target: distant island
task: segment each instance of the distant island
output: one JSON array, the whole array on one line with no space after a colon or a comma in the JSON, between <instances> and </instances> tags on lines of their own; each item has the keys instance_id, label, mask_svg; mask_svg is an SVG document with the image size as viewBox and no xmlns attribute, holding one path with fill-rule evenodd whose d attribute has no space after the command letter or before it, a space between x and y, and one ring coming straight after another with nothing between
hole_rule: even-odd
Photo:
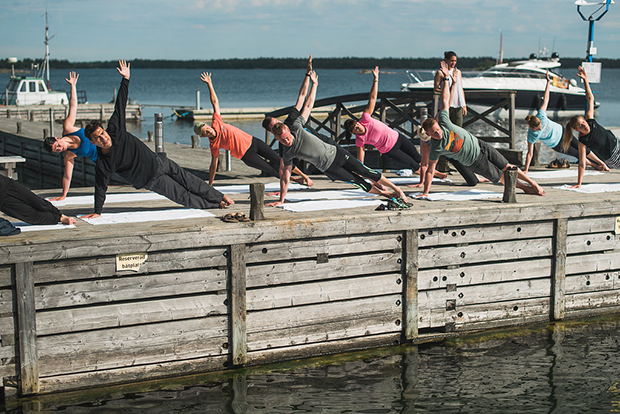
<instances>
[{"instance_id":1,"label":"distant island","mask_svg":"<svg viewBox=\"0 0 620 414\"><path fill-rule=\"evenodd\" d=\"M218 69L302 69L306 67L307 58L249 58L243 59L187 60L170 60L130 59L132 68L173 69L199 69L203 70ZM312 59L315 69L367 69L379 65L382 70L429 69L437 69L440 58L383 58L361 57L345 57L341 58L318 58ZM50 59L50 67L56 69L113 68L117 68L117 61L71 62L67 60ZM464 70L484 70L496 64L496 59L491 57L459 57L458 67ZM30 70L31 64L40 62L40 59L32 59L28 58L19 60L14 66L16 70ZM564 68L577 67L585 59L577 58L560 58ZM620 59L594 59L598 62L602 62L603 68L620 68ZM0 63L0 70L4 72L11 69L11 64L4 58ZM524 60L528 58L511 58L504 61Z\"/></svg>"}]
</instances>

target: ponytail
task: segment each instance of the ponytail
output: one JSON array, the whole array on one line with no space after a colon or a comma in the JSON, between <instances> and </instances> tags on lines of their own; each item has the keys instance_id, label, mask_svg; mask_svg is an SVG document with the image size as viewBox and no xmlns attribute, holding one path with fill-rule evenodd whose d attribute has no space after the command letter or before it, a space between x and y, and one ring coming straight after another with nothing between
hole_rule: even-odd
<instances>
[{"instance_id":1,"label":"ponytail","mask_svg":"<svg viewBox=\"0 0 620 414\"><path fill-rule=\"evenodd\" d=\"M577 124L580 118L584 118L581 116L572 116L567 123L565 128L562 142L562 146L565 153L570 146L573 136L573 131Z\"/></svg>"},{"instance_id":2,"label":"ponytail","mask_svg":"<svg viewBox=\"0 0 620 414\"><path fill-rule=\"evenodd\" d=\"M534 128L540 125L541 123L540 119L537 116L533 115L527 115L525 118L525 120L528 124L530 128Z\"/></svg>"}]
</instances>

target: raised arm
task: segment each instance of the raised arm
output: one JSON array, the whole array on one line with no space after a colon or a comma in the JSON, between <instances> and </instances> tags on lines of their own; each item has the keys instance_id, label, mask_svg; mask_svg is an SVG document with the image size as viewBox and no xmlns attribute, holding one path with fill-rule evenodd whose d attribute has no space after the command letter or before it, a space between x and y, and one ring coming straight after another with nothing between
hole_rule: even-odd
<instances>
[{"instance_id":1,"label":"raised arm","mask_svg":"<svg viewBox=\"0 0 620 414\"><path fill-rule=\"evenodd\" d=\"M550 95L551 76L550 75L548 70L547 69L546 76L546 86L543 97L543 102L540 108L539 109L543 111L546 111L548 106Z\"/></svg>"},{"instance_id":2,"label":"raised arm","mask_svg":"<svg viewBox=\"0 0 620 414\"><path fill-rule=\"evenodd\" d=\"M116 99L114 112L107 124L118 130L126 129L126 108L128 96L128 90L130 74L130 64L128 64L123 60L119 60L119 66L117 70L123 79L122 79Z\"/></svg>"},{"instance_id":3,"label":"raised arm","mask_svg":"<svg viewBox=\"0 0 620 414\"><path fill-rule=\"evenodd\" d=\"M595 102L594 97L592 92L587 78L587 74L585 70L582 66L578 66L578 72L577 76L579 76L583 81L586 95L587 105L585 116L586 119L594 119L594 106Z\"/></svg>"},{"instance_id":4,"label":"raised arm","mask_svg":"<svg viewBox=\"0 0 620 414\"><path fill-rule=\"evenodd\" d=\"M211 73L205 72L203 72L200 77L203 82L206 83L209 89L211 103L213 107L214 113L220 113L219 101L216 95L212 82L211 77Z\"/></svg>"},{"instance_id":5,"label":"raised arm","mask_svg":"<svg viewBox=\"0 0 620 414\"><path fill-rule=\"evenodd\" d=\"M440 71L442 72L443 76L443 80L444 86L441 91L441 100L442 104L440 107L446 110L450 109L450 104L452 88L448 86L450 78L448 66L446 62L442 60L441 63L441 67ZM453 87L456 83L454 80L452 84Z\"/></svg>"},{"instance_id":6,"label":"raised arm","mask_svg":"<svg viewBox=\"0 0 620 414\"><path fill-rule=\"evenodd\" d=\"M307 67L307 71L301 86L295 107L299 111L301 111L308 92L308 87L310 79L310 75L313 71L312 66L312 55L310 55L308 60Z\"/></svg>"},{"instance_id":7,"label":"raised arm","mask_svg":"<svg viewBox=\"0 0 620 414\"><path fill-rule=\"evenodd\" d=\"M66 82L70 84L71 94L69 104L69 111L68 115L63 124L63 135L69 134L75 132L80 128L75 127L75 123L77 115L78 102L77 95L76 85L79 77L79 75L74 72L69 72L69 79L65 78Z\"/></svg>"},{"instance_id":8,"label":"raised arm","mask_svg":"<svg viewBox=\"0 0 620 414\"><path fill-rule=\"evenodd\" d=\"M312 110L315 102L318 84L318 77L313 70L310 74L310 79L312 82L312 86L304 104L303 108L301 111L301 115L306 121L308 120Z\"/></svg>"},{"instance_id":9,"label":"raised arm","mask_svg":"<svg viewBox=\"0 0 620 414\"><path fill-rule=\"evenodd\" d=\"M377 98L378 91L379 71L379 67L377 66L372 70L373 78L373 84L370 91L368 102L367 106L364 112L370 115L374 112L375 107Z\"/></svg>"}]
</instances>

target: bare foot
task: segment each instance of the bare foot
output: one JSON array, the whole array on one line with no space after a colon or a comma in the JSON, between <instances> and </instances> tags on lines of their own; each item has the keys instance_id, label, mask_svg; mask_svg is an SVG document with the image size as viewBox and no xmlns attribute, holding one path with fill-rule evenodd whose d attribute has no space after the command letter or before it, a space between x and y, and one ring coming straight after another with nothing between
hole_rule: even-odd
<instances>
[{"instance_id":1,"label":"bare foot","mask_svg":"<svg viewBox=\"0 0 620 414\"><path fill-rule=\"evenodd\" d=\"M72 225L76 223L76 219L72 217L69 217L63 214L62 216L61 214L60 222L63 224L68 225Z\"/></svg>"},{"instance_id":2,"label":"bare foot","mask_svg":"<svg viewBox=\"0 0 620 414\"><path fill-rule=\"evenodd\" d=\"M307 186L313 186L314 182L308 177L307 179L303 177L291 177L291 181L293 181L299 184Z\"/></svg>"},{"instance_id":3,"label":"bare foot","mask_svg":"<svg viewBox=\"0 0 620 414\"><path fill-rule=\"evenodd\" d=\"M409 188L419 188L423 187L423 183L421 182L416 184L410 184L406 186Z\"/></svg>"},{"instance_id":4,"label":"bare foot","mask_svg":"<svg viewBox=\"0 0 620 414\"><path fill-rule=\"evenodd\" d=\"M276 192L266 193L267 196L275 196L279 197L280 196L280 192L278 191Z\"/></svg>"},{"instance_id":5,"label":"bare foot","mask_svg":"<svg viewBox=\"0 0 620 414\"><path fill-rule=\"evenodd\" d=\"M442 179L446 179L448 175L448 174L442 172L436 171L434 173L434 178Z\"/></svg>"},{"instance_id":6,"label":"bare foot","mask_svg":"<svg viewBox=\"0 0 620 414\"><path fill-rule=\"evenodd\" d=\"M539 186L530 186L526 184L523 185L519 187L524 191L524 192L528 194L544 196L546 194L544 190Z\"/></svg>"}]
</instances>

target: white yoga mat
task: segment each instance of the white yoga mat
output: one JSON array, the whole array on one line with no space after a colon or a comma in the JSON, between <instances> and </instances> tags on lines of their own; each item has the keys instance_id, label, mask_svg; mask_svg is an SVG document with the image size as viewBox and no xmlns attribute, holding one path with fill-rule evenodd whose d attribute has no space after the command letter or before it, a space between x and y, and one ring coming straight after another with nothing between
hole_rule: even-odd
<instances>
[{"instance_id":1,"label":"white yoga mat","mask_svg":"<svg viewBox=\"0 0 620 414\"><path fill-rule=\"evenodd\" d=\"M371 194L359 189L352 190L340 190L318 191L311 191L287 193L286 198L287 201L296 201L321 200L356 199L375 196L375 194Z\"/></svg>"},{"instance_id":2,"label":"white yoga mat","mask_svg":"<svg viewBox=\"0 0 620 414\"><path fill-rule=\"evenodd\" d=\"M22 232L34 231L57 230L68 229L77 227L74 224L70 225L65 225L60 223L53 225L34 225L23 222L16 222L11 224L15 225L13 226L20 228Z\"/></svg>"},{"instance_id":3,"label":"white yoga mat","mask_svg":"<svg viewBox=\"0 0 620 414\"><path fill-rule=\"evenodd\" d=\"M538 171L531 171L527 173L527 176L534 179L544 179L577 177L577 169L560 169L562 170ZM598 171L586 170L583 175L601 175L604 174Z\"/></svg>"},{"instance_id":4,"label":"white yoga mat","mask_svg":"<svg viewBox=\"0 0 620 414\"><path fill-rule=\"evenodd\" d=\"M327 210L344 209L362 207L375 207L383 202L379 199L369 198L365 199L331 200L309 201L294 203L286 203L279 207L285 210L295 212L305 212Z\"/></svg>"},{"instance_id":5,"label":"white yoga mat","mask_svg":"<svg viewBox=\"0 0 620 414\"><path fill-rule=\"evenodd\" d=\"M498 198L502 198L504 194L491 191L483 190L477 190L465 190L453 192L448 192L432 193L422 199L426 199L432 201L455 201L476 200ZM409 194L410 197L420 198L419 197L422 193L420 192Z\"/></svg>"},{"instance_id":6,"label":"white yoga mat","mask_svg":"<svg viewBox=\"0 0 620 414\"><path fill-rule=\"evenodd\" d=\"M579 188L568 188L571 186L567 185L552 187L555 189L572 191L582 193L592 194L597 193L611 192L620 191L620 183L610 183L606 184L587 184L583 185Z\"/></svg>"},{"instance_id":7,"label":"white yoga mat","mask_svg":"<svg viewBox=\"0 0 620 414\"><path fill-rule=\"evenodd\" d=\"M413 176L411 177L397 177L388 179L393 183L396 184L417 184L421 181L419 176ZM432 183L452 183L452 180L449 179L445 179L433 178Z\"/></svg>"},{"instance_id":8,"label":"white yoga mat","mask_svg":"<svg viewBox=\"0 0 620 414\"><path fill-rule=\"evenodd\" d=\"M154 192L141 192L137 193L130 193L108 194L106 196L106 203L136 202L158 200L167 200L167 198ZM63 200L57 201L50 201L54 206L59 207L70 205L90 205L94 204L94 195L88 195L84 196L76 196L68 197Z\"/></svg>"},{"instance_id":9,"label":"white yoga mat","mask_svg":"<svg viewBox=\"0 0 620 414\"><path fill-rule=\"evenodd\" d=\"M249 193L250 184L245 184L243 185L217 186L213 187L224 194ZM265 183L265 191L268 192L280 191L280 182L274 182L272 183ZM288 191L297 190L307 189L310 187L299 185L301 184L291 182L289 184Z\"/></svg>"},{"instance_id":10,"label":"white yoga mat","mask_svg":"<svg viewBox=\"0 0 620 414\"><path fill-rule=\"evenodd\" d=\"M127 212L117 213L104 213L96 218L79 218L93 225L128 223L146 222L153 221L173 221L183 219L215 217L213 213L198 209L167 209L169 210L146 211Z\"/></svg>"}]
</instances>

